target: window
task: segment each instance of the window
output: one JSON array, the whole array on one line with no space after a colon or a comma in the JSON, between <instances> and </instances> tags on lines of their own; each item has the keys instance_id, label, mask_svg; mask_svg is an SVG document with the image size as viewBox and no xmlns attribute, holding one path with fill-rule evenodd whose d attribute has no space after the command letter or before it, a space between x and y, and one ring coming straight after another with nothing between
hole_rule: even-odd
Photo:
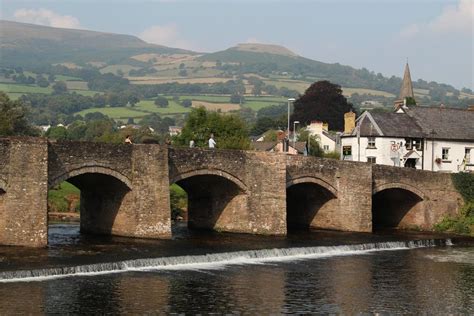
<instances>
[{"instance_id":1,"label":"window","mask_svg":"<svg viewBox=\"0 0 474 316\"><path fill-rule=\"evenodd\" d=\"M323 147L324 151L329 151L329 145L324 145Z\"/></svg>"},{"instance_id":2,"label":"window","mask_svg":"<svg viewBox=\"0 0 474 316\"><path fill-rule=\"evenodd\" d=\"M376 161L376 157L367 157L367 162L374 163L375 165Z\"/></svg>"},{"instance_id":3,"label":"window","mask_svg":"<svg viewBox=\"0 0 474 316\"><path fill-rule=\"evenodd\" d=\"M465 148L465 154L464 159L465 157L465 163L468 164L473 164L474 162L474 161L471 157L473 156L471 154L472 148Z\"/></svg>"},{"instance_id":4,"label":"window","mask_svg":"<svg viewBox=\"0 0 474 316\"><path fill-rule=\"evenodd\" d=\"M368 137L368 147L366 148L376 148L375 145L375 137Z\"/></svg>"},{"instance_id":5,"label":"window","mask_svg":"<svg viewBox=\"0 0 474 316\"><path fill-rule=\"evenodd\" d=\"M351 150L351 146L343 146L343 156L351 156L352 154Z\"/></svg>"},{"instance_id":6,"label":"window","mask_svg":"<svg viewBox=\"0 0 474 316\"><path fill-rule=\"evenodd\" d=\"M442 148L442 160L444 161L448 161L449 159L449 149L451 148Z\"/></svg>"},{"instance_id":7,"label":"window","mask_svg":"<svg viewBox=\"0 0 474 316\"><path fill-rule=\"evenodd\" d=\"M405 146L407 150L412 150L412 139L408 138L406 139L405 140Z\"/></svg>"},{"instance_id":8,"label":"window","mask_svg":"<svg viewBox=\"0 0 474 316\"><path fill-rule=\"evenodd\" d=\"M415 150L421 151L422 149L422 140L420 139L414 139L412 143L413 143L413 147L417 149Z\"/></svg>"}]
</instances>

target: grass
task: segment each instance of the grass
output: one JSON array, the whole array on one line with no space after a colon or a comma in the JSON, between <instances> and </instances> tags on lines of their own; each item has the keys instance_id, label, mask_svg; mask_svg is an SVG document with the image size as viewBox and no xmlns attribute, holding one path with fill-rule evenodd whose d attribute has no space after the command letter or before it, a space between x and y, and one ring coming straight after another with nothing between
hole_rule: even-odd
<instances>
[{"instance_id":1,"label":"grass","mask_svg":"<svg viewBox=\"0 0 474 316\"><path fill-rule=\"evenodd\" d=\"M113 108L111 107L107 107L105 108L92 108L88 109L75 113L76 114L83 116L89 113L99 112L110 117L110 118L117 119L125 119L130 117L135 118L143 117L147 114L139 111L135 111L130 108L126 107L117 107Z\"/></svg>"},{"instance_id":2,"label":"grass","mask_svg":"<svg viewBox=\"0 0 474 316\"><path fill-rule=\"evenodd\" d=\"M62 75L55 75L55 81L81 81L82 79L77 77ZM43 75L46 77L47 79L47 75Z\"/></svg>"},{"instance_id":3,"label":"grass","mask_svg":"<svg viewBox=\"0 0 474 316\"><path fill-rule=\"evenodd\" d=\"M35 85L18 84L0 83L0 91L3 91L7 93L42 93L49 94L53 91L51 87L42 88Z\"/></svg>"},{"instance_id":4,"label":"grass","mask_svg":"<svg viewBox=\"0 0 474 316\"><path fill-rule=\"evenodd\" d=\"M146 112L145 115L150 113L169 114L178 114L185 113L190 111L190 109L184 107L172 100L169 100L169 104L168 107L164 108L160 108L158 107L154 104L154 100L143 100L136 104L134 108L141 111Z\"/></svg>"},{"instance_id":5,"label":"grass","mask_svg":"<svg viewBox=\"0 0 474 316\"><path fill-rule=\"evenodd\" d=\"M54 212L64 212L71 211L69 208L72 200L79 199L80 195L80 190L76 187L68 182L63 182L56 187L48 191L48 210ZM75 206L74 211L79 211L79 202Z\"/></svg>"},{"instance_id":6,"label":"grass","mask_svg":"<svg viewBox=\"0 0 474 316\"><path fill-rule=\"evenodd\" d=\"M137 69L139 69L139 67L135 67L130 65L126 65L116 64L118 65L113 65L107 66L99 70L103 74L108 73L112 73L116 75L119 70L121 70L124 74L128 74L130 70Z\"/></svg>"},{"instance_id":7,"label":"grass","mask_svg":"<svg viewBox=\"0 0 474 316\"><path fill-rule=\"evenodd\" d=\"M393 97L395 97L396 96L388 92L376 90L361 88L347 88L343 87L343 94L346 96L350 96L355 93L362 94L368 94L376 96Z\"/></svg>"},{"instance_id":8,"label":"grass","mask_svg":"<svg viewBox=\"0 0 474 316\"><path fill-rule=\"evenodd\" d=\"M279 88L285 87L289 89L298 91L300 93L304 93L304 92L310 85L310 83L302 81L292 80L264 80L264 83L268 85L273 85Z\"/></svg>"},{"instance_id":9,"label":"grass","mask_svg":"<svg viewBox=\"0 0 474 316\"><path fill-rule=\"evenodd\" d=\"M89 90L87 83L88 82L82 81L66 81L67 88L70 90Z\"/></svg>"}]
</instances>

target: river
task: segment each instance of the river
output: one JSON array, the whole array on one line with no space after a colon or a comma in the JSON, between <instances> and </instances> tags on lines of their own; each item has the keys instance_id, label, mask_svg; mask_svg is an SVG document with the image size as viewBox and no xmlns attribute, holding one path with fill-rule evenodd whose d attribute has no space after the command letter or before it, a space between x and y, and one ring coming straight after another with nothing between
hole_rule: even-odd
<instances>
[{"instance_id":1,"label":"river","mask_svg":"<svg viewBox=\"0 0 474 316\"><path fill-rule=\"evenodd\" d=\"M165 314L169 313L204 314L214 313L225 314L343 313L474 314L474 244L472 239L433 234L389 232L370 234L313 231L282 237L269 237L233 234L190 232L181 226L175 228L174 240L138 240L114 237L80 236L77 225L56 224L50 226L49 247L45 249L32 249L16 247L0 247L0 314Z\"/></svg>"}]
</instances>

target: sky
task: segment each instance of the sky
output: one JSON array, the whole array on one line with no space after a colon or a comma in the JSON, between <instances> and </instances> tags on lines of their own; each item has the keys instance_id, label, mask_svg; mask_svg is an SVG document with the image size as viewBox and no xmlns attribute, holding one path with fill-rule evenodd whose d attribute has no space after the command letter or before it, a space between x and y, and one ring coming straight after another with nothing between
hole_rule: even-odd
<instances>
[{"instance_id":1,"label":"sky","mask_svg":"<svg viewBox=\"0 0 474 316\"><path fill-rule=\"evenodd\" d=\"M413 80L420 79L450 84L458 88L466 87L474 89L474 0L259 0L37 0L33 1L13 0L0 0L0 19L59 27L72 28L135 35L148 42L202 52L212 52L226 49L240 43L262 43L282 45L302 56L327 63L337 63L370 70L388 76L403 76L404 65L408 59Z\"/></svg>"}]
</instances>

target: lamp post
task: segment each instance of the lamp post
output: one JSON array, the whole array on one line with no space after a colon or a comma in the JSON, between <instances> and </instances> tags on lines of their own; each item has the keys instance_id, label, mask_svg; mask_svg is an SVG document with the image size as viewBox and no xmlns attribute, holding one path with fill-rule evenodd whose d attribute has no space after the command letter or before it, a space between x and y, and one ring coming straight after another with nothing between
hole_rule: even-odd
<instances>
[{"instance_id":1,"label":"lamp post","mask_svg":"<svg viewBox=\"0 0 474 316\"><path fill-rule=\"evenodd\" d=\"M291 105L295 100L295 98L289 98L288 101L288 111L287 115L288 114L287 124L287 128L288 142L289 140L289 136L290 120L290 109ZM288 147L287 150L288 152Z\"/></svg>"},{"instance_id":2,"label":"lamp post","mask_svg":"<svg viewBox=\"0 0 474 316\"><path fill-rule=\"evenodd\" d=\"M294 121L293 124L293 146L295 149L296 137L296 124L297 124L301 123L298 121Z\"/></svg>"},{"instance_id":3,"label":"lamp post","mask_svg":"<svg viewBox=\"0 0 474 316\"><path fill-rule=\"evenodd\" d=\"M435 130L433 128L430 133L429 133L431 137L431 167L431 171L434 171L434 139L437 134Z\"/></svg>"}]
</instances>

